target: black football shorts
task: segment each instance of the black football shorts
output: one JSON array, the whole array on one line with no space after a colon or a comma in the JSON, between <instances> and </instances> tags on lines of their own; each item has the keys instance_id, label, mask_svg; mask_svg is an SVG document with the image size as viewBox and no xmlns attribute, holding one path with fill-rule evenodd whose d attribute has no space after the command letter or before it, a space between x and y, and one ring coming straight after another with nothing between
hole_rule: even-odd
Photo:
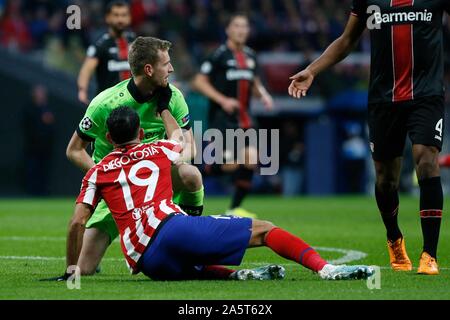
<instances>
[{"instance_id":1,"label":"black football shorts","mask_svg":"<svg viewBox=\"0 0 450 320\"><path fill-rule=\"evenodd\" d=\"M418 144L429 146L434 146L441 150L443 141L444 123L444 98L441 96L431 96L403 102L391 103L368 104L368 116L370 147L372 154L372 158L376 161L390 160L402 156L407 133L413 145Z\"/></svg>"}]
</instances>

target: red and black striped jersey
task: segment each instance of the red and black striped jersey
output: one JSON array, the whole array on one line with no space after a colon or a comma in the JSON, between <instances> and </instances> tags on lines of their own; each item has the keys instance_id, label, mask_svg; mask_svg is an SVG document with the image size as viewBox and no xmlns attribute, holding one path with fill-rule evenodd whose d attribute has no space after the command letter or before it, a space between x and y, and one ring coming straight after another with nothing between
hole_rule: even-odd
<instances>
[{"instance_id":1,"label":"red and black striped jersey","mask_svg":"<svg viewBox=\"0 0 450 320\"><path fill-rule=\"evenodd\" d=\"M137 272L137 262L144 252L159 224L172 213L185 213L171 201L172 197L171 163L179 158L181 149L180 145L173 141L161 140L154 143L137 145L114 150L87 172L83 180L80 193L77 199L77 203L84 203L95 207L100 199L104 199L117 225L120 235L122 250L129 265Z\"/></svg>"},{"instance_id":2,"label":"red and black striped jersey","mask_svg":"<svg viewBox=\"0 0 450 320\"><path fill-rule=\"evenodd\" d=\"M231 122L236 122L238 126L245 129L252 127L252 121L249 112L254 78L257 74L258 70L256 55L254 51L248 47L244 47L241 51L236 51L232 50L225 45L220 45L202 64L200 70L201 73L208 76L210 81L214 88L226 96L239 100L240 104L239 112L231 116L225 113L220 105L210 99L210 118L223 118ZM229 117L234 117L234 119L229 119Z\"/></svg>"},{"instance_id":3,"label":"red and black striped jersey","mask_svg":"<svg viewBox=\"0 0 450 320\"><path fill-rule=\"evenodd\" d=\"M97 89L98 93L108 88L113 86L122 81L131 77L130 68L128 61L128 50L131 43L135 38L135 34L132 32L124 32L120 38L113 38L109 32L102 35L96 42L87 49L87 56L98 58L99 63L96 69Z\"/></svg>"},{"instance_id":4,"label":"red and black striped jersey","mask_svg":"<svg viewBox=\"0 0 450 320\"><path fill-rule=\"evenodd\" d=\"M450 12L450 0L353 0L352 14L360 19L370 31L371 43L371 62L369 96L369 103L395 102L413 100L417 98L444 94L443 17L445 11Z\"/></svg>"}]
</instances>

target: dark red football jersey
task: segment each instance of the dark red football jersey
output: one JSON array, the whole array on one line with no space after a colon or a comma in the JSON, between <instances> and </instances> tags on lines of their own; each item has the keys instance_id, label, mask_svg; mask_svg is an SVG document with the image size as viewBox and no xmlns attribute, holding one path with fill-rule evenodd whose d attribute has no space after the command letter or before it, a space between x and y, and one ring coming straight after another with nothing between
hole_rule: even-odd
<instances>
[{"instance_id":1,"label":"dark red football jersey","mask_svg":"<svg viewBox=\"0 0 450 320\"><path fill-rule=\"evenodd\" d=\"M202 63L200 71L203 74L208 76L212 85L224 95L238 100L240 105L239 112L232 115L227 114L222 107L212 100L209 101L210 105L209 114L209 123L214 124L218 119L225 122L228 128L242 128L246 129L252 127L252 120L249 114L254 80L258 73L258 66L255 51L246 46L240 51L232 50L225 45L221 45Z\"/></svg>"},{"instance_id":2,"label":"dark red football jersey","mask_svg":"<svg viewBox=\"0 0 450 320\"><path fill-rule=\"evenodd\" d=\"M443 96L444 90L443 15L445 11L450 12L450 0L353 0L352 14L358 17L369 29L371 38L371 63L369 97L369 103L376 103L406 101L421 97L434 96Z\"/></svg>"}]
</instances>

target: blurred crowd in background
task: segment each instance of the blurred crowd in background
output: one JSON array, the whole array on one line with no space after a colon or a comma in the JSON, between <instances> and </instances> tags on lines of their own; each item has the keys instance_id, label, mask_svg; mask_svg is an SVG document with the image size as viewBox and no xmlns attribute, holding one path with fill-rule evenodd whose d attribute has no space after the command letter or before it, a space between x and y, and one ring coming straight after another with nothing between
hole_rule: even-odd
<instances>
[{"instance_id":1,"label":"blurred crowd in background","mask_svg":"<svg viewBox=\"0 0 450 320\"><path fill-rule=\"evenodd\" d=\"M342 33L350 12L352 0L241 0L237 1L221 0L130 0L132 19L131 29L138 35L148 35L170 40L174 44L171 52L176 81L185 84L186 88L204 58L225 40L224 24L231 13L240 12L247 14L251 24L251 34L248 44L260 54L267 53L300 53L304 59L287 72L292 74L306 65ZM86 50L106 29L104 18L106 0L0 0L0 45L12 52L26 53L28 57L56 70L76 76L85 57ZM304 147L300 121L280 119L277 125L281 130L283 142L281 148L283 170L279 176L271 179L273 188L261 187L263 189L292 195L301 193L302 185L288 183L302 178L302 173ZM318 78L310 93L311 97L318 96L328 101L327 105L339 104L343 96L342 92L366 92L368 84L368 64L339 64ZM364 191L361 174L366 171L366 159L370 156L367 149L365 125L359 121L348 121L344 120L341 127L343 131L342 154L342 168L352 173L346 191L355 192ZM266 72L261 76L273 96L286 96L288 80L285 73L281 82ZM81 30L70 30L66 27L67 7L74 4L81 8ZM369 34L365 32L355 52L368 55L370 51ZM446 54L446 83L450 85L450 54ZM450 40L450 19L446 19L444 37ZM445 41L446 52L450 52L450 41ZM50 126L56 120L52 118L46 124ZM449 90L447 90L447 101L450 101ZM355 100L353 95L350 100Z\"/></svg>"},{"instance_id":2,"label":"blurred crowd in background","mask_svg":"<svg viewBox=\"0 0 450 320\"><path fill-rule=\"evenodd\" d=\"M249 16L252 30L248 45L258 52L301 52L307 59L313 57L314 52L320 52L343 32L350 10L352 0L243 0L237 1L215 0L130 0L132 19L131 29L139 35L149 35L171 40L174 44L172 52L176 78L182 81L187 80L196 72L201 61L225 39L224 26L229 15L234 12L243 12ZM76 75L85 56L86 48L98 38L106 29L104 21L104 11L108 0L0 0L0 45L11 50L29 53L38 60L50 66ZM340 90L342 86L362 88L367 85L367 66L360 68L335 68L334 72L341 78L327 86L316 86L312 88L322 95L329 96ZM81 30L70 30L66 27L67 7L72 4L78 5L81 9ZM369 53L371 46L366 32L355 52ZM447 27L445 37L450 37L450 27ZM450 44L448 40L445 45L450 52ZM448 54L446 64L450 66L450 58ZM449 18L446 25L450 26Z\"/></svg>"},{"instance_id":3,"label":"blurred crowd in background","mask_svg":"<svg viewBox=\"0 0 450 320\"><path fill-rule=\"evenodd\" d=\"M244 0L236 1L214 0L131 0L132 28L138 35L150 35L170 40L175 44L173 48L174 62L184 67L175 69L178 77L185 79L190 76L206 54L215 48L225 39L224 26L230 13L237 12L246 13L250 18L252 31L248 44L258 52L266 51L275 52L301 52L307 55L323 49L342 32L349 14L351 0ZM50 0L0 0L0 44L12 50L31 53L45 61L49 65L76 74L83 59L87 47L105 31L104 14L106 0L62 0L58 1ZM66 26L66 8L73 3L82 8L81 30L69 30ZM358 51L369 52L369 42L366 34Z\"/></svg>"}]
</instances>

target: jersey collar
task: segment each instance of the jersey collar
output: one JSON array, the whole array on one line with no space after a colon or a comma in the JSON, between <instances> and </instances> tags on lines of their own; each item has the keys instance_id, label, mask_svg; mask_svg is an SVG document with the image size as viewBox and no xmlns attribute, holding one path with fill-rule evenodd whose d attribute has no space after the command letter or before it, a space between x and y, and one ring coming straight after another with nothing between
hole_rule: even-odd
<instances>
[{"instance_id":1,"label":"jersey collar","mask_svg":"<svg viewBox=\"0 0 450 320\"><path fill-rule=\"evenodd\" d=\"M138 89L134 81L134 78L131 78L128 83L127 88L134 100L141 104L146 102L150 100L153 96L152 94L144 95L142 95L140 91Z\"/></svg>"},{"instance_id":2,"label":"jersey collar","mask_svg":"<svg viewBox=\"0 0 450 320\"><path fill-rule=\"evenodd\" d=\"M139 144L131 144L118 147L114 149L114 152L121 153L126 153L128 151L138 147L142 145L142 143L137 143Z\"/></svg>"}]
</instances>

